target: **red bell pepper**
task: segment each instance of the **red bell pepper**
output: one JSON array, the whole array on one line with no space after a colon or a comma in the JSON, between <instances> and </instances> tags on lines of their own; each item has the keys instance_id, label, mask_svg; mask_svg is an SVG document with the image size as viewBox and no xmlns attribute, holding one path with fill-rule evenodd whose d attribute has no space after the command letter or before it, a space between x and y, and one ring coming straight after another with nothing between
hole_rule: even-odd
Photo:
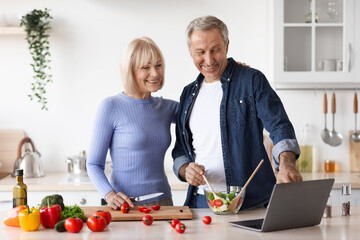
<instances>
[{"instance_id":1,"label":"red bell pepper","mask_svg":"<svg viewBox=\"0 0 360 240\"><path fill-rule=\"evenodd\" d=\"M48 228L54 228L57 222L61 221L61 208L58 204L51 206L49 199L48 200L48 205L45 206L40 209L40 220L43 227Z\"/></svg>"}]
</instances>

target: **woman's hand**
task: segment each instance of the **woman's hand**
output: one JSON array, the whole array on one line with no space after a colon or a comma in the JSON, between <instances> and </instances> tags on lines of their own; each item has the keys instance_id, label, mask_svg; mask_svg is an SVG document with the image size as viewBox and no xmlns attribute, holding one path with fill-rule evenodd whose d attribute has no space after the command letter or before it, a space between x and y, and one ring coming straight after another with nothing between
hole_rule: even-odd
<instances>
[{"instance_id":1,"label":"woman's hand","mask_svg":"<svg viewBox=\"0 0 360 240\"><path fill-rule=\"evenodd\" d=\"M115 210L120 210L121 205L125 203L129 204L130 208L134 208L134 205L128 196L121 192L117 193L114 191L110 191L105 197L108 206Z\"/></svg>"}]
</instances>

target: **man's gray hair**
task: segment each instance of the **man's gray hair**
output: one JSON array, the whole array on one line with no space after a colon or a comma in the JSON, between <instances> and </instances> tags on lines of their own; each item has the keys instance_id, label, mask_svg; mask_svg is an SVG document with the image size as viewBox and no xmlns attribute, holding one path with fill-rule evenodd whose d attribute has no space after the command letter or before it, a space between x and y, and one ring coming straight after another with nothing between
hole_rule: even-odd
<instances>
[{"instance_id":1,"label":"man's gray hair","mask_svg":"<svg viewBox=\"0 0 360 240\"><path fill-rule=\"evenodd\" d=\"M215 28L219 29L222 35L225 45L227 45L229 39L228 36L228 30L226 24L222 21L214 16L209 15L209 16L198 17L190 22L186 30L187 42L188 48L190 49L191 44L190 37L191 39L191 34L195 31L199 31L210 30L214 28Z\"/></svg>"}]
</instances>

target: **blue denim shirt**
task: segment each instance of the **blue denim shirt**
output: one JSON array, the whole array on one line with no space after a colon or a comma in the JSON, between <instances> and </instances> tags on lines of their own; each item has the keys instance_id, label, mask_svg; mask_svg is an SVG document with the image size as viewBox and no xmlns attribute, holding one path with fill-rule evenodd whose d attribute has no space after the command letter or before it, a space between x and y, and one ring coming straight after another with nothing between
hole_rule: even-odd
<instances>
[{"instance_id":1,"label":"blue denim shirt","mask_svg":"<svg viewBox=\"0 0 360 240\"><path fill-rule=\"evenodd\" d=\"M220 107L220 123L221 139L226 182L228 186L234 185L243 186L261 160L266 160L246 189L246 195L242 209L256 207L268 202L276 179L263 143L263 127L269 132L274 145L273 152L273 157L276 169L278 169L279 159L279 154L284 151L292 151L299 157L300 151L293 127L287 115L280 99L272 88L264 75L259 71L255 69L238 65L233 58L228 58L229 63L221 77L223 96ZM186 163L195 162L192 145L192 136L189 126L189 118L193 104L199 92L199 86L205 77L200 73L196 80L185 87L181 95L176 126L176 142L172 154L174 160L173 169L175 174L180 180L184 181L178 174L181 166ZM185 204L187 206L196 188L190 184Z\"/></svg>"}]
</instances>

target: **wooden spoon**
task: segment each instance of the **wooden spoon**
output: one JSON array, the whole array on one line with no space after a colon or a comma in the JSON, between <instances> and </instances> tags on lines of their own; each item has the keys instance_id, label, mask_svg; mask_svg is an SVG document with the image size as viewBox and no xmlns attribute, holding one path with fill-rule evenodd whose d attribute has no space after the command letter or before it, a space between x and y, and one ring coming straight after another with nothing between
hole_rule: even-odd
<instances>
[{"instance_id":1,"label":"wooden spoon","mask_svg":"<svg viewBox=\"0 0 360 240\"><path fill-rule=\"evenodd\" d=\"M205 176L206 175L202 175L202 176L206 182L214 196L215 199L220 199L220 198L215 192L211 185Z\"/></svg>"},{"instance_id":2,"label":"wooden spoon","mask_svg":"<svg viewBox=\"0 0 360 240\"><path fill-rule=\"evenodd\" d=\"M239 194L234 198L229 206L228 210L231 212L233 212L236 208L238 204L240 198L243 192L246 188L252 179L255 175L258 170L264 161L263 158L258 165L249 178L242 189L241 190Z\"/></svg>"}]
</instances>

